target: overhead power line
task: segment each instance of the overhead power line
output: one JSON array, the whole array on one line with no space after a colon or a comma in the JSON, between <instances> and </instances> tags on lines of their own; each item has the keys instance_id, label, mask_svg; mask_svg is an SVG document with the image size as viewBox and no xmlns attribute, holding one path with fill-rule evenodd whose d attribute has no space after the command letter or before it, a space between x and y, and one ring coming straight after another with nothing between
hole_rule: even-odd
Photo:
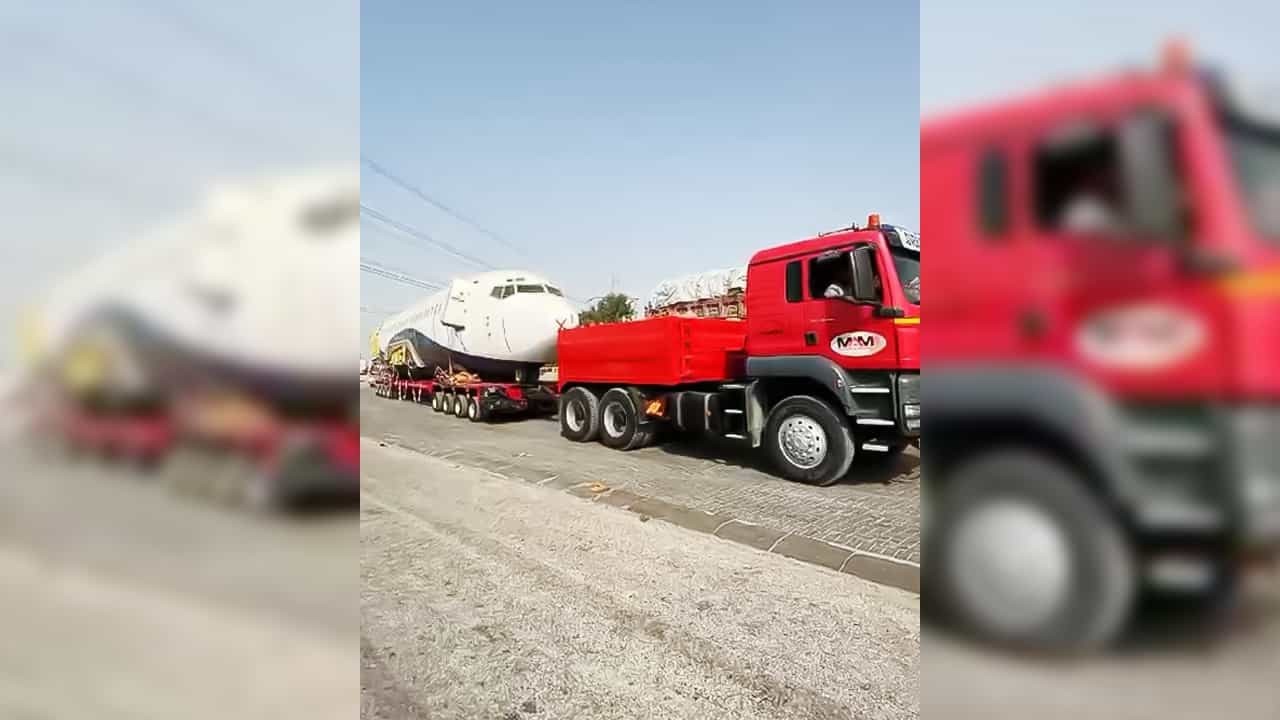
<instances>
[{"instance_id":1,"label":"overhead power line","mask_svg":"<svg viewBox=\"0 0 1280 720\"><path fill-rule=\"evenodd\" d=\"M403 284L429 290L436 290L443 289L444 285L417 278L396 269L384 266L379 263L362 258L360 264L361 271L388 279Z\"/></svg>"},{"instance_id":2,"label":"overhead power line","mask_svg":"<svg viewBox=\"0 0 1280 720\"><path fill-rule=\"evenodd\" d=\"M457 248L436 239L423 231L400 222L362 203L360 206L361 214L409 236L430 244L467 263L486 269L496 269L494 266Z\"/></svg>"},{"instance_id":3,"label":"overhead power line","mask_svg":"<svg viewBox=\"0 0 1280 720\"><path fill-rule=\"evenodd\" d=\"M488 228L471 218L446 205L417 186L412 184L395 174L379 163L366 156L361 155L362 162L374 172L421 199L432 206L469 226L497 242L526 256L528 254L525 249L511 242L496 232Z\"/></svg>"},{"instance_id":4,"label":"overhead power line","mask_svg":"<svg viewBox=\"0 0 1280 720\"><path fill-rule=\"evenodd\" d=\"M369 258L362 257L361 262L378 268L379 269L401 274L407 277L412 277L423 283L439 287L444 287L446 283L430 278L421 278L414 273L393 265Z\"/></svg>"}]
</instances>

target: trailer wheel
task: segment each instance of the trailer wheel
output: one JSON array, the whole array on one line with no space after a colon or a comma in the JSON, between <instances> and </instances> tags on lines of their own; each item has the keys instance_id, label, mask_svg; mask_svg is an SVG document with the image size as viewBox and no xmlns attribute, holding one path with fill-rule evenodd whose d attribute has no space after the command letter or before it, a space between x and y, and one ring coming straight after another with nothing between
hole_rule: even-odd
<instances>
[{"instance_id":1,"label":"trailer wheel","mask_svg":"<svg viewBox=\"0 0 1280 720\"><path fill-rule=\"evenodd\" d=\"M291 498L285 490L281 479L254 467L249 467L239 502L251 513L265 515L277 513L289 507Z\"/></svg>"},{"instance_id":2,"label":"trailer wheel","mask_svg":"<svg viewBox=\"0 0 1280 720\"><path fill-rule=\"evenodd\" d=\"M1102 647L1112 642L1127 623L1136 596L1137 574L1131 548L1117 521L1072 468L1034 452L1013 450L983 455L960 466L945 483L936 528L926 540L931 587L937 587L942 610L963 629L990 642L1054 652L1080 652Z\"/></svg>"},{"instance_id":3,"label":"trailer wheel","mask_svg":"<svg viewBox=\"0 0 1280 720\"><path fill-rule=\"evenodd\" d=\"M584 387L573 387L560 398L559 416L562 436L574 442L588 442L594 440L599 436L600 422L599 400L594 393Z\"/></svg>"},{"instance_id":4,"label":"trailer wheel","mask_svg":"<svg viewBox=\"0 0 1280 720\"><path fill-rule=\"evenodd\" d=\"M771 460L784 476L792 480L814 485L827 486L839 481L848 471L856 452L852 432L847 421L828 404L812 396L794 396L781 401L769 412L764 433L764 442Z\"/></svg>"},{"instance_id":5,"label":"trailer wheel","mask_svg":"<svg viewBox=\"0 0 1280 720\"><path fill-rule=\"evenodd\" d=\"M467 408L467 418L472 422L479 423L487 421L489 416L489 412L479 398L474 399L468 399Z\"/></svg>"},{"instance_id":6,"label":"trailer wheel","mask_svg":"<svg viewBox=\"0 0 1280 720\"><path fill-rule=\"evenodd\" d=\"M452 409L455 416L459 418L465 418L467 414L467 405L470 401L469 397L463 393L459 393L454 396L453 408Z\"/></svg>"},{"instance_id":7,"label":"trailer wheel","mask_svg":"<svg viewBox=\"0 0 1280 720\"><path fill-rule=\"evenodd\" d=\"M441 396L439 392L435 392L431 394L430 400L430 404L432 411L439 412L441 407L440 402Z\"/></svg>"}]
</instances>

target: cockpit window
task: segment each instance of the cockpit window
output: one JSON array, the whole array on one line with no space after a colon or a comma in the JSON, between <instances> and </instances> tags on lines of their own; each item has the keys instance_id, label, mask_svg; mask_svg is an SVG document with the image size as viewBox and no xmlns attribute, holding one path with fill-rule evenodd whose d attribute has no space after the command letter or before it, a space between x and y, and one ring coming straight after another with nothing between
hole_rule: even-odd
<instances>
[{"instance_id":1,"label":"cockpit window","mask_svg":"<svg viewBox=\"0 0 1280 720\"><path fill-rule=\"evenodd\" d=\"M503 292L504 288L501 286L495 286L490 293L492 297L501 299L504 295Z\"/></svg>"},{"instance_id":2,"label":"cockpit window","mask_svg":"<svg viewBox=\"0 0 1280 720\"><path fill-rule=\"evenodd\" d=\"M303 210L301 220L304 227L311 233L328 235L358 220L359 214L359 195L344 195L311 205Z\"/></svg>"},{"instance_id":3,"label":"cockpit window","mask_svg":"<svg viewBox=\"0 0 1280 720\"><path fill-rule=\"evenodd\" d=\"M558 288L553 286L547 285L546 288L549 293L558 296L563 296L562 291Z\"/></svg>"},{"instance_id":4,"label":"cockpit window","mask_svg":"<svg viewBox=\"0 0 1280 720\"><path fill-rule=\"evenodd\" d=\"M516 286L518 293L543 293L545 290L542 285L522 284Z\"/></svg>"}]
</instances>

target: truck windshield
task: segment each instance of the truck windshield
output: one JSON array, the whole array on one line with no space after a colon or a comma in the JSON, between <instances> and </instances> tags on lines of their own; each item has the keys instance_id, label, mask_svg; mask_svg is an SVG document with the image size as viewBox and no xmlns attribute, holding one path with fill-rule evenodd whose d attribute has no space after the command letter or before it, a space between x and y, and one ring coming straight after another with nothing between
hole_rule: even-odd
<instances>
[{"instance_id":1,"label":"truck windshield","mask_svg":"<svg viewBox=\"0 0 1280 720\"><path fill-rule=\"evenodd\" d=\"M1251 221L1256 231L1275 244L1280 244L1280 128L1234 119L1227 122L1227 133L1230 151L1235 171Z\"/></svg>"},{"instance_id":2,"label":"truck windshield","mask_svg":"<svg viewBox=\"0 0 1280 720\"><path fill-rule=\"evenodd\" d=\"M920 274L921 268L920 253L913 251L892 246L891 251L896 271L901 285L908 300L917 305L921 304L920 295Z\"/></svg>"}]
</instances>

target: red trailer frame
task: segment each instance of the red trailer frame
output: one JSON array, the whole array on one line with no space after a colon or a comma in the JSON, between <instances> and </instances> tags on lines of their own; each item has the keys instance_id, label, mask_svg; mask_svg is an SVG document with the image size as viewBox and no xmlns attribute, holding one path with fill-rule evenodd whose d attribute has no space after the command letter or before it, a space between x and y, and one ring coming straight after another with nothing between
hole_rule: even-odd
<instances>
[{"instance_id":1,"label":"red trailer frame","mask_svg":"<svg viewBox=\"0 0 1280 720\"><path fill-rule=\"evenodd\" d=\"M484 422L495 416L528 413L554 413L559 396L553 389L541 384L478 381L470 382L447 382L435 379L427 380L405 379L390 377L375 385L375 392L380 396L419 403L428 402L436 412L445 412L477 422Z\"/></svg>"}]
</instances>

